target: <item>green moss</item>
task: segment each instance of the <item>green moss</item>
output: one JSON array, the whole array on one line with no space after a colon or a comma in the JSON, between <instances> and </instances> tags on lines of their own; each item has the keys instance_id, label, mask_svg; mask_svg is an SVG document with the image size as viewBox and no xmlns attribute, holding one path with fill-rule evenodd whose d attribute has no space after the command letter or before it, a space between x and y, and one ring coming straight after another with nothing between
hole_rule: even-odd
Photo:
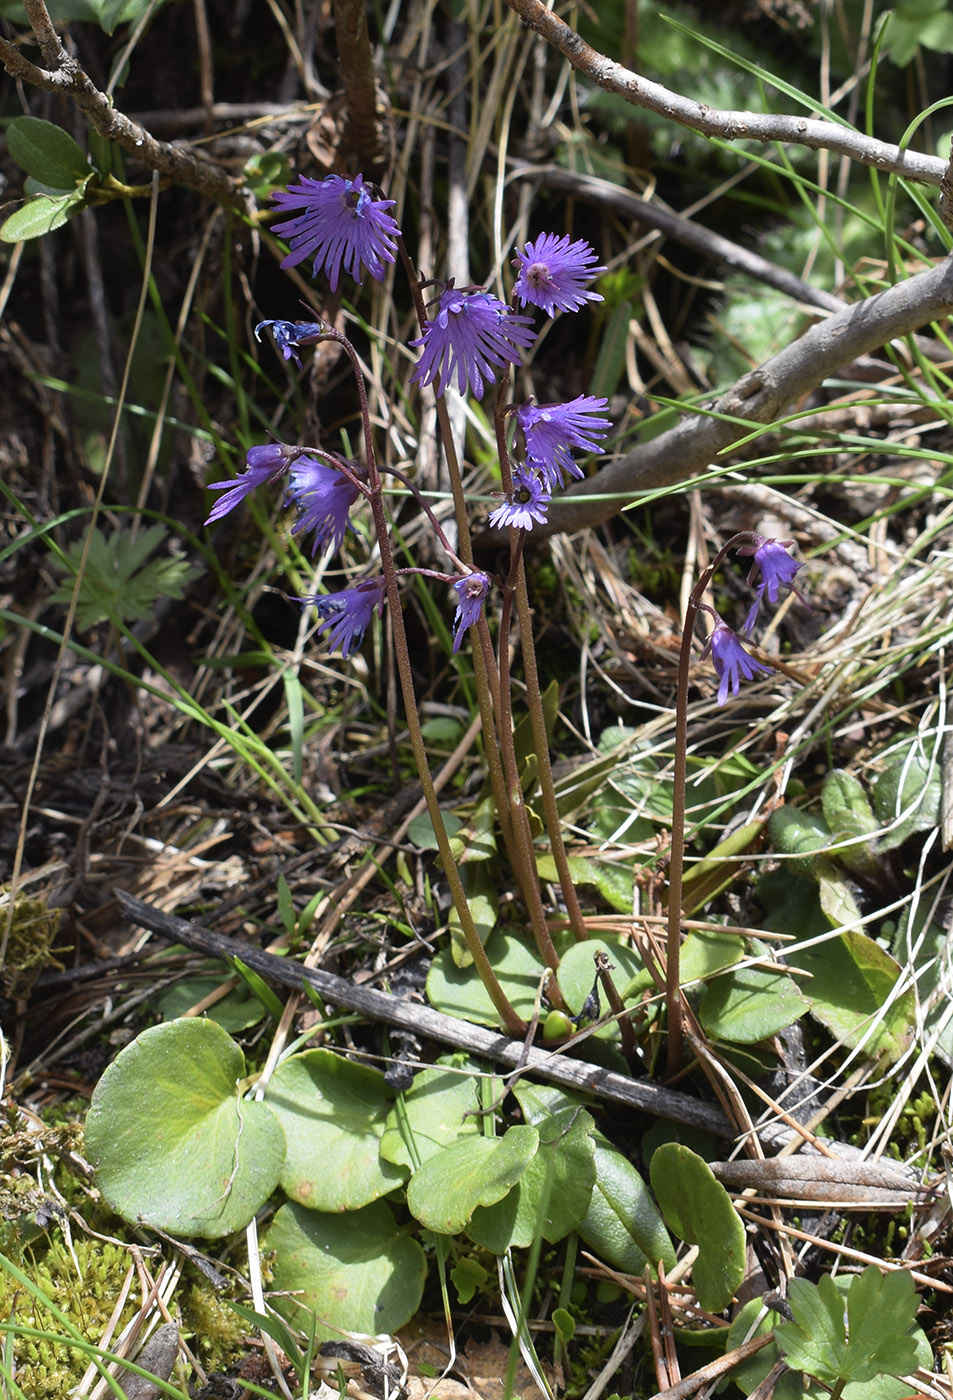
<instances>
[{"instance_id":1,"label":"green moss","mask_svg":"<svg viewBox=\"0 0 953 1400\"><path fill-rule=\"evenodd\" d=\"M36 1329L59 1333L59 1324L43 1302L44 1297L69 1317L71 1323L84 1338L98 1345L112 1313L131 1261L128 1251L108 1242L80 1237L73 1241L73 1254L62 1237L47 1237L18 1249L13 1226L4 1230L10 1258L28 1275L42 1297L36 1297L0 1266L0 1315ZM15 1378L27 1400L60 1400L78 1383L90 1359L64 1341L50 1341L18 1336L14 1339ZM135 1315L139 1303L135 1291L122 1312L117 1332Z\"/></svg>"},{"instance_id":2,"label":"green moss","mask_svg":"<svg viewBox=\"0 0 953 1400\"><path fill-rule=\"evenodd\" d=\"M20 896L15 899L14 907L0 983L0 991L8 998L26 998L39 972L48 966L63 967L55 958L53 945L60 926L62 910L48 907L42 900ZM0 890L0 898L5 903L9 903L9 886L2 886Z\"/></svg>"},{"instance_id":3,"label":"green moss","mask_svg":"<svg viewBox=\"0 0 953 1400\"><path fill-rule=\"evenodd\" d=\"M200 1278L188 1286L180 1296L182 1328L191 1338L189 1344L208 1372L225 1372L230 1364L246 1352L245 1339L249 1325L215 1292L207 1281Z\"/></svg>"}]
</instances>

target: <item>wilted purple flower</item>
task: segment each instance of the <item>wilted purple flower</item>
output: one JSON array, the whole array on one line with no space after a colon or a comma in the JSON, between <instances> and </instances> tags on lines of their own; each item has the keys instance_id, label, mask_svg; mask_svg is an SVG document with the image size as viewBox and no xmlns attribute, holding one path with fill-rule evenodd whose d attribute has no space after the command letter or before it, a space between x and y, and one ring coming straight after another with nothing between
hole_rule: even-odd
<instances>
[{"instance_id":1,"label":"wilted purple flower","mask_svg":"<svg viewBox=\"0 0 953 1400\"><path fill-rule=\"evenodd\" d=\"M529 464L541 472L550 488L558 489L564 485L564 472L575 478L582 478L583 473L570 454L570 449L595 452L601 450L601 444L595 439L604 437L612 425L607 418L597 416L597 411L607 407L607 399L588 396L579 396L569 403L537 405L530 401L520 406L515 414L525 441L525 454Z\"/></svg>"},{"instance_id":2,"label":"wilted purple flower","mask_svg":"<svg viewBox=\"0 0 953 1400\"><path fill-rule=\"evenodd\" d=\"M607 270L605 266L597 264L597 255L586 240L570 241L569 235L542 234L534 241L528 242L521 253L518 249L513 265L520 269L513 289L521 305L533 304L551 316L557 311L576 311L588 301L603 300L600 294L586 289L591 279Z\"/></svg>"},{"instance_id":3,"label":"wilted purple flower","mask_svg":"<svg viewBox=\"0 0 953 1400\"><path fill-rule=\"evenodd\" d=\"M349 526L349 510L360 494L358 488L341 472L309 456L301 456L292 465L286 499L298 506L300 514L291 534L314 532L312 555L316 554L319 547L335 550L339 547Z\"/></svg>"},{"instance_id":4,"label":"wilted purple flower","mask_svg":"<svg viewBox=\"0 0 953 1400\"><path fill-rule=\"evenodd\" d=\"M284 211L300 208L304 213L273 226L273 231L287 236L291 250L281 262L282 269L294 266L314 253L313 277L323 268L327 273L331 290L336 291L342 265L357 283L361 282L363 265L374 279L383 280L386 264L395 262L396 239L400 236L399 226L388 211L396 201L376 197L364 186L362 174L352 180L333 173L321 181L300 176L300 182L274 194L275 203Z\"/></svg>"},{"instance_id":5,"label":"wilted purple flower","mask_svg":"<svg viewBox=\"0 0 953 1400\"><path fill-rule=\"evenodd\" d=\"M529 318L516 315L494 295L480 290L467 292L458 290L451 285L439 296L436 314L425 323L422 335L409 344L422 347L421 357L411 379L418 384L427 385L439 378L438 395L456 375L457 389L464 394L469 387L478 398L483 397L484 379L493 383L496 367L518 363L518 347L528 347L536 337Z\"/></svg>"},{"instance_id":6,"label":"wilted purple flower","mask_svg":"<svg viewBox=\"0 0 953 1400\"><path fill-rule=\"evenodd\" d=\"M745 650L737 634L718 617L715 626L703 650L702 656L710 653L713 665L720 681L717 699L719 705L725 705L729 692L734 695L739 694L741 680L754 679L758 673L771 673L774 669L758 661Z\"/></svg>"},{"instance_id":7,"label":"wilted purple flower","mask_svg":"<svg viewBox=\"0 0 953 1400\"><path fill-rule=\"evenodd\" d=\"M257 324L254 332L257 340L261 340L261 331L267 327L271 327L276 346L285 360L293 360L302 369L302 362L297 351L300 346L317 342L327 331L328 327L323 322L311 323L299 323L280 320L264 320Z\"/></svg>"},{"instance_id":8,"label":"wilted purple flower","mask_svg":"<svg viewBox=\"0 0 953 1400\"><path fill-rule=\"evenodd\" d=\"M276 481L285 474L298 450L276 442L251 447L246 454L246 469L238 478L208 484L209 490L226 492L216 502L205 523L207 525L223 517L238 505L257 486Z\"/></svg>"},{"instance_id":9,"label":"wilted purple flower","mask_svg":"<svg viewBox=\"0 0 953 1400\"><path fill-rule=\"evenodd\" d=\"M738 551L739 555L754 555L747 581L748 586L754 586L759 573L761 577L757 587L757 596L745 620L742 630L744 635L750 635L756 621L762 600L765 596L772 605L777 604L780 587L784 586L796 595L804 606L810 608L806 600L793 581L803 564L794 561L786 551L793 541L780 541L756 535L758 543L742 546Z\"/></svg>"},{"instance_id":10,"label":"wilted purple flower","mask_svg":"<svg viewBox=\"0 0 953 1400\"><path fill-rule=\"evenodd\" d=\"M458 596L453 628L453 654L457 653L463 641L463 635L480 617L490 586L490 579L486 573L476 571L464 576L452 584Z\"/></svg>"},{"instance_id":11,"label":"wilted purple flower","mask_svg":"<svg viewBox=\"0 0 953 1400\"><path fill-rule=\"evenodd\" d=\"M545 523L547 509L551 499L551 492L546 482L538 472L519 469L513 473L513 489L504 502L489 515L489 524L494 527L513 527L526 530L532 530L534 522Z\"/></svg>"},{"instance_id":12,"label":"wilted purple flower","mask_svg":"<svg viewBox=\"0 0 953 1400\"><path fill-rule=\"evenodd\" d=\"M300 603L313 605L324 620L317 626L319 632L329 629L329 639L332 647L339 647L343 657L347 657L361 642L375 609L381 616L386 595L383 576L362 582L352 588L329 594L299 598Z\"/></svg>"}]
</instances>

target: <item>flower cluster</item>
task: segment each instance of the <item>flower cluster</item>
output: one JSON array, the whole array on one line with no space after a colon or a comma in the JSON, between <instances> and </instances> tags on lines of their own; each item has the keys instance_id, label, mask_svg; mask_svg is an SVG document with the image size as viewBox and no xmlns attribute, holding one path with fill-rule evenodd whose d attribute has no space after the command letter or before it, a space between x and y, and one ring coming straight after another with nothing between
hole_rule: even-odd
<instances>
[{"instance_id":1,"label":"flower cluster","mask_svg":"<svg viewBox=\"0 0 953 1400\"><path fill-rule=\"evenodd\" d=\"M786 588L807 607L806 599L793 580L803 566L786 553L792 542L775 540L759 535L751 535L747 542L737 547L738 555L754 557L748 578L748 586L756 586L757 596L746 617L740 636L707 604L699 604L714 620L714 625L702 653L703 657L710 655L719 683L717 703L724 706L729 695L738 696L742 680L753 680L760 674L769 674L775 669L759 661L745 650L740 637L750 638L763 598L773 605L778 602L780 588Z\"/></svg>"},{"instance_id":2,"label":"flower cluster","mask_svg":"<svg viewBox=\"0 0 953 1400\"><path fill-rule=\"evenodd\" d=\"M288 216L272 226L290 245L281 267L290 268L311 257L313 277L325 272L332 293L337 290L343 269L359 284L364 273L381 281L395 260L402 231L391 213L396 201L386 199L359 174L351 178L335 174L319 180L302 177L274 195L275 210ZM478 397L535 342L534 321L480 286L459 289L450 281L438 290L411 346L421 352L411 380L442 395L448 385ZM490 516L491 525L527 530L544 523L553 492L583 474L572 454L598 452L610 427L606 399L580 395L568 403L538 404L531 399L507 411L515 417L519 461L512 475L512 490ZM350 513L359 496L369 490L366 471L328 453L271 443L249 449L244 474L234 480L213 483L210 489L223 492L205 522L211 524L239 505L254 488L286 478L285 502L298 510L291 534L312 537L312 553L338 550L351 526ZM587 241L544 232L516 252L513 302L555 316L603 299L589 285L605 268ZM382 612L385 595L383 579L371 579L336 593L300 600L314 605L322 619L319 627L346 656L358 646L375 611ZM458 651L466 632L479 620L492 584L489 575L472 569L456 575L434 575L450 583L456 595L452 651ZM254 327L257 340L269 329L280 356L302 368L300 349L334 333L324 322L268 319Z\"/></svg>"}]
</instances>

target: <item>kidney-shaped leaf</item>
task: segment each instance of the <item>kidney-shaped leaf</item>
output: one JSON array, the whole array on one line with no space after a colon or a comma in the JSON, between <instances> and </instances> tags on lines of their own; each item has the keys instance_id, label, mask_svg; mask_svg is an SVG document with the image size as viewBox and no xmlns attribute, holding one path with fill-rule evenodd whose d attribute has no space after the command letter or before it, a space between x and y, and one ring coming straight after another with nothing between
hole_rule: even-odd
<instances>
[{"instance_id":1,"label":"kidney-shaped leaf","mask_svg":"<svg viewBox=\"0 0 953 1400\"><path fill-rule=\"evenodd\" d=\"M265 1099L286 1132L287 1152L279 1183L292 1199L309 1208L328 1212L358 1209L392 1190L407 1174L391 1163L380 1159L379 1148L388 1109L384 1076L380 1071L354 1063L327 1049L312 1049L285 1059L273 1074Z\"/></svg>"},{"instance_id":2,"label":"kidney-shaped leaf","mask_svg":"<svg viewBox=\"0 0 953 1400\"><path fill-rule=\"evenodd\" d=\"M103 1196L123 1218L152 1225L172 1233L217 1238L244 1228L277 1185L286 1147L282 1128L266 1104L239 1099L237 1086L245 1074L244 1055L220 1026L208 1020L184 1018L148 1029L122 1051L95 1088L86 1124L86 1149Z\"/></svg>"},{"instance_id":3,"label":"kidney-shaped leaf","mask_svg":"<svg viewBox=\"0 0 953 1400\"><path fill-rule=\"evenodd\" d=\"M592 1136L593 1120L587 1112L577 1106L561 1108L535 1125L540 1137L539 1149L516 1184L505 1197L493 1205L477 1207L468 1226L469 1237L500 1255L512 1247L528 1247L539 1235L554 1244L580 1226L588 1210L596 1175Z\"/></svg>"},{"instance_id":4,"label":"kidney-shaped leaf","mask_svg":"<svg viewBox=\"0 0 953 1400\"><path fill-rule=\"evenodd\" d=\"M433 1156L415 1174L408 1185L408 1206L411 1212L425 1227L444 1234L457 1234L463 1230L477 1207L491 1205L502 1199L521 1177L538 1149L540 1136L533 1127L519 1125L509 1128L502 1138L481 1137L462 1141Z\"/></svg>"},{"instance_id":5,"label":"kidney-shaped leaf","mask_svg":"<svg viewBox=\"0 0 953 1400\"><path fill-rule=\"evenodd\" d=\"M666 1143L653 1153L650 1170L652 1186L666 1220L683 1239L700 1247L693 1271L693 1280L699 1305L706 1311L719 1312L729 1303L744 1278L745 1254L744 1227L724 1187L716 1179L703 1159L682 1144Z\"/></svg>"},{"instance_id":6,"label":"kidney-shaped leaf","mask_svg":"<svg viewBox=\"0 0 953 1400\"><path fill-rule=\"evenodd\" d=\"M414 1170L431 1157L463 1138L481 1135L480 1119L476 1115L478 1108L476 1066L462 1064L430 1067L415 1074L410 1088L402 1094L387 1115L385 1131L380 1141L380 1154L387 1161Z\"/></svg>"},{"instance_id":7,"label":"kidney-shaped leaf","mask_svg":"<svg viewBox=\"0 0 953 1400\"><path fill-rule=\"evenodd\" d=\"M275 1258L271 1288L294 1296L274 1298L275 1309L289 1321L310 1331L310 1313L316 1317L316 1341L339 1340L341 1330L367 1334L392 1333L412 1319L420 1304L427 1263L421 1246L403 1229L399 1228L389 1207L378 1200L357 1211L330 1215L289 1203L279 1208L262 1244Z\"/></svg>"}]
</instances>

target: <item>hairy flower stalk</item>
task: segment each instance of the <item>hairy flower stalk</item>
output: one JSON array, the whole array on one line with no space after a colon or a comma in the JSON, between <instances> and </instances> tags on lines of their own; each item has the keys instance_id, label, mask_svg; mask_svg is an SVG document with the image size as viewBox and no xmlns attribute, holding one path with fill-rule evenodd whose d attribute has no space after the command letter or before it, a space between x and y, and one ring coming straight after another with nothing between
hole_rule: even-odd
<instances>
[{"instance_id":1,"label":"hairy flower stalk","mask_svg":"<svg viewBox=\"0 0 953 1400\"><path fill-rule=\"evenodd\" d=\"M535 664L522 546L527 531L544 522L553 490L582 474L572 453L597 451L610 425L601 414L607 401L582 395L568 403L538 405L531 400L515 409L522 462L512 473L506 451L503 395L511 368L536 338L531 321L481 287L458 289L448 282L428 307L387 201L362 181L335 175L318 182L304 178L276 196L276 206L296 216L273 226L291 242L283 265L289 268L310 257L314 276L323 271L335 291L343 269L359 282L364 272L380 279L398 252L409 272L421 333L411 344L421 352L412 382L433 387L449 467L458 531L459 560L434 520L435 531L459 573L395 568L364 385L357 354L345 336L319 322L265 321L256 326L256 336L270 328L280 355L301 367L300 348L322 339L336 340L349 356L360 396L366 472L328 453L298 451L289 465L276 452L248 464L257 470L248 482L224 484L230 508L257 484L289 474L286 497L299 511L293 533L313 536L312 552L339 547L350 525L350 510L361 494L368 498L379 544L381 573L334 593L305 598L320 614L318 630L346 656L358 647L373 616L389 603L392 637L411 743L443 864L470 952L505 1027L514 1034L522 1025L496 981L476 933L434 791L421 732L398 589L398 574L419 571L448 582L456 595L452 649L457 654L468 634L476 639L471 652L485 740L495 731L500 745L484 742L500 823L542 957L554 973L559 962L548 928L536 869L534 845L515 756L509 671L509 636L514 605L519 610L525 670L546 818L574 933L584 939L586 931L569 874L550 769L542 703ZM462 477L454 452L443 394L448 383L479 398L493 381L499 381L495 418L499 440L504 499L492 514L492 523L510 528L511 570L504 588L498 653L494 655L485 613L491 578L473 565ZM516 300L550 314L572 311L600 298L588 285L603 269L587 243L544 233L517 255ZM563 998L553 977L549 997L561 1007Z\"/></svg>"},{"instance_id":2,"label":"hairy flower stalk","mask_svg":"<svg viewBox=\"0 0 953 1400\"><path fill-rule=\"evenodd\" d=\"M566 852L550 760L549 741L537 668L527 583L522 555L523 535L511 528L511 577L519 624L527 702L537 763L537 776L543 803L544 819L571 928L577 942L587 941L588 935ZM504 484L509 480L512 487L516 487L517 473L511 473L506 440L503 400L507 386L505 377L498 390L494 418L497 444ZM503 629L501 624L501 657L503 649Z\"/></svg>"},{"instance_id":3,"label":"hairy flower stalk","mask_svg":"<svg viewBox=\"0 0 953 1400\"><path fill-rule=\"evenodd\" d=\"M726 704L729 694L738 695L741 682L772 670L747 654L737 634L702 600L719 566L731 551L756 557L748 578L749 586L761 571L758 605L764 592L773 603L782 584L792 587L791 581L798 568L784 551L784 544L749 532L741 532L732 536L719 550L694 587L689 598L682 634L676 693L675 748L673 771L673 805L669 867L668 916L665 979L665 993L668 1034L667 1074L671 1078L681 1069L683 1018L679 976L685 836L688 722L688 700L692 642L698 613L705 610L716 622L702 655L711 655L719 680L718 705Z\"/></svg>"}]
</instances>

